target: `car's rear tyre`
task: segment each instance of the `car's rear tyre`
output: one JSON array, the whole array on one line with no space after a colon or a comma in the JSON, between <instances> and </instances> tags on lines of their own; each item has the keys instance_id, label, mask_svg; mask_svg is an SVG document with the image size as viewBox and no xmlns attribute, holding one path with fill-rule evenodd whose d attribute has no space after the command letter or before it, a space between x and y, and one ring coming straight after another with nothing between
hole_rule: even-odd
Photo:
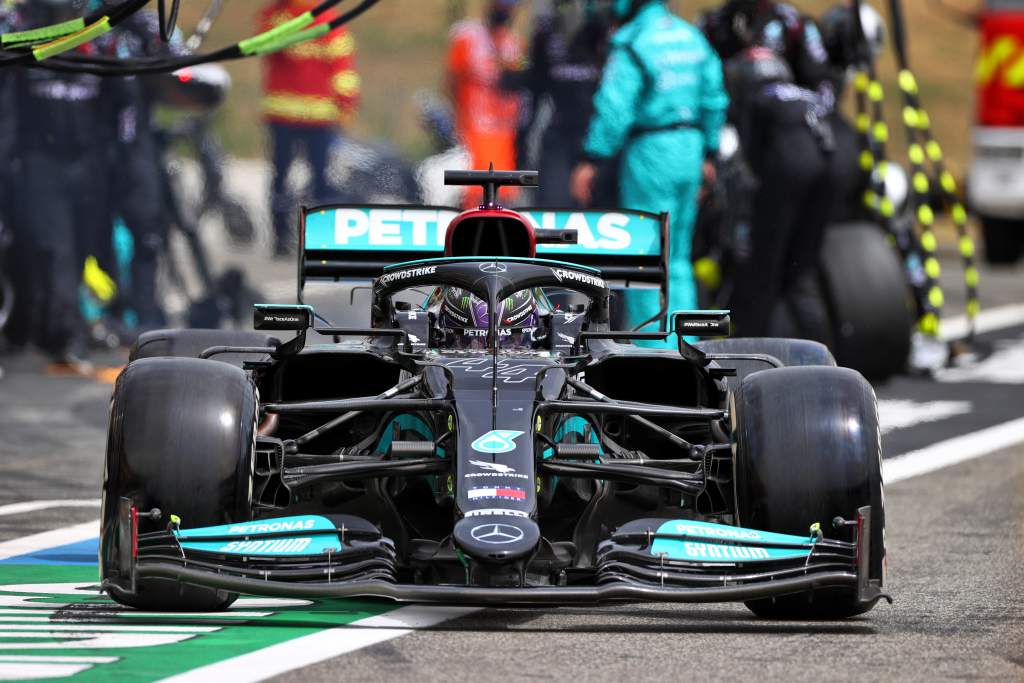
<instances>
[{"instance_id":1,"label":"car's rear tyre","mask_svg":"<svg viewBox=\"0 0 1024 683\"><path fill-rule=\"evenodd\" d=\"M811 340L779 338L739 337L696 342L696 346L707 354L762 354L771 356L778 360L785 366L825 366L834 367L837 363L828 348L823 344ZM761 360L724 360L719 364L736 369L736 376L728 378L728 383L731 389L736 390L744 378L753 373L775 367Z\"/></svg>"},{"instance_id":2,"label":"car's rear tyre","mask_svg":"<svg viewBox=\"0 0 1024 683\"><path fill-rule=\"evenodd\" d=\"M834 355L839 365L856 369L870 379L885 379L904 370L910 353L912 328L914 324L909 287L904 269L895 250L887 241L880 227L870 223L849 223L831 227L827 230L821 254L821 271L827 303L833 322Z\"/></svg>"},{"instance_id":3,"label":"car's rear tyre","mask_svg":"<svg viewBox=\"0 0 1024 683\"><path fill-rule=\"evenodd\" d=\"M244 371L228 364L199 359L171 358L147 358L130 363L118 379L113 396L104 477L100 560L102 577L115 580L118 574L119 499L130 498L141 513L159 507L163 516L159 522L140 517L139 533L162 529L172 514L180 517L183 529L248 520L251 515L254 438L258 404L255 387ZM140 579L134 595L112 586L109 591L114 600L137 609L168 611L209 611L227 608L237 596L227 592L188 585L165 579Z\"/></svg>"},{"instance_id":4,"label":"car's rear tyre","mask_svg":"<svg viewBox=\"0 0 1024 683\"><path fill-rule=\"evenodd\" d=\"M981 217L982 234L985 250L985 259L987 263L995 265L1012 265L1018 261L1024 249L1024 221L1018 220L989 217Z\"/></svg>"},{"instance_id":5,"label":"car's rear tyre","mask_svg":"<svg viewBox=\"0 0 1024 683\"><path fill-rule=\"evenodd\" d=\"M881 472L881 454L876 402L873 390L863 377L849 368L798 367L758 373L746 377L732 399L731 411L735 444L734 465L737 523L745 527L800 535L808 533L810 525L819 521L826 536L849 541L848 531L832 529L832 521L837 515L852 521L860 507L871 506L870 579L882 580L884 557L884 511ZM857 601L855 590L836 588L747 602L747 606L758 616L777 618L846 618L871 609Z\"/></svg>"},{"instance_id":6,"label":"car's rear tyre","mask_svg":"<svg viewBox=\"0 0 1024 683\"><path fill-rule=\"evenodd\" d=\"M279 343L278 339L262 332L212 329L160 329L147 332L140 335L130 350L129 362L144 358L165 357L186 357L197 358L204 350L216 346L273 347ZM212 356L212 359L241 367L244 360L257 360L259 355L226 353Z\"/></svg>"}]
</instances>

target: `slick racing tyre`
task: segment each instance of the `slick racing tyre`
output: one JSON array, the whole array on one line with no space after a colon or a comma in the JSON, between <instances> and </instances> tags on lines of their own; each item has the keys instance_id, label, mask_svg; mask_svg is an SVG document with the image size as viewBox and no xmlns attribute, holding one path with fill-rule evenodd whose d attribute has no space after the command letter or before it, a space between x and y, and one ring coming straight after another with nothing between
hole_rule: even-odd
<instances>
[{"instance_id":1,"label":"slick racing tyre","mask_svg":"<svg viewBox=\"0 0 1024 683\"><path fill-rule=\"evenodd\" d=\"M860 507L871 506L870 551L870 579L882 579L884 560L884 519L878 419L874 391L862 376L851 369L829 367L796 367L755 373L745 378L731 400L734 442L734 466L737 524L745 527L798 535L808 534L810 525L820 521L824 536L849 541L853 539L847 529L833 529L832 521L837 515L852 521ZM851 617L871 608L859 602L854 589L831 588L745 603L756 614L763 617L807 619Z\"/></svg>"},{"instance_id":2,"label":"slick racing tyre","mask_svg":"<svg viewBox=\"0 0 1024 683\"><path fill-rule=\"evenodd\" d=\"M749 337L751 338L731 338L710 340L696 343L696 347L708 354L762 354L771 356L778 360L785 366L835 366L836 362L828 348L821 343L809 340L798 339ZM736 369L736 376L728 378L729 387L735 391L745 377L755 372L775 367L759 360L722 360L722 365Z\"/></svg>"},{"instance_id":3,"label":"slick racing tyre","mask_svg":"<svg viewBox=\"0 0 1024 683\"><path fill-rule=\"evenodd\" d=\"M831 314L835 357L839 365L852 368L871 379L885 379L902 371L906 366L910 351L913 322L910 293L905 273L896 251L890 246L880 228L872 223L849 223L830 227L826 233L821 255L821 272L827 304Z\"/></svg>"},{"instance_id":4,"label":"slick racing tyre","mask_svg":"<svg viewBox=\"0 0 1024 683\"><path fill-rule=\"evenodd\" d=\"M146 332L140 335L130 350L129 362L144 358L165 357L187 357L196 358L206 349L216 346L273 347L279 343L278 339L261 332L212 329L163 329ZM212 359L241 367L244 360L256 360L261 357L257 354L227 354L212 355Z\"/></svg>"},{"instance_id":5,"label":"slick racing tyre","mask_svg":"<svg viewBox=\"0 0 1024 683\"><path fill-rule=\"evenodd\" d=\"M139 517L139 534L164 529L171 515L179 516L184 529L249 520L251 516L254 438L258 404L255 387L244 371L229 364L200 359L170 358L147 358L130 363L118 379L113 396L104 475L100 560L102 577L108 581L110 596L118 602L138 609L169 611L211 611L227 608L237 596L224 591L192 586L165 579L139 579L135 594L118 585L119 500L127 497L143 513L158 507L162 514L160 521Z\"/></svg>"},{"instance_id":6,"label":"slick racing tyre","mask_svg":"<svg viewBox=\"0 0 1024 683\"><path fill-rule=\"evenodd\" d=\"M1012 265L1019 259L1024 249L1024 220L1003 219L990 217L982 217L981 220L986 262L995 265Z\"/></svg>"}]
</instances>

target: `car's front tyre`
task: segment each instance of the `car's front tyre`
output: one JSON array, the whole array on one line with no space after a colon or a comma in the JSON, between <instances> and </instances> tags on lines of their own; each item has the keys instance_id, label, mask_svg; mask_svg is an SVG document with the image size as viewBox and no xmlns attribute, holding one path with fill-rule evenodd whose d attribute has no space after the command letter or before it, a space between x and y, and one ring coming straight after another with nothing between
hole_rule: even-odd
<instances>
[{"instance_id":1,"label":"car's front tyre","mask_svg":"<svg viewBox=\"0 0 1024 683\"><path fill-rule=\"evenodd\" d=\"M123 604L141 609L167 611L211 611L227 608L237 596L223 591L193 586L166 579L140 579L135 594L118 587L119 500L128 497L141 513L160 508L162 520L139 519L140 534L165 527L171 514L181 518L183 529L249 520L251 513L253 453L258 403L255 387L244 371L228 364L209 360L180 358L147 358L130 363L117 381L112 401L104 477L100 559L101 576L108 581L110 597Z\"/></svg>"},{"instance_id":2,"label":"car's front tyre","mask_svg":"<svg viewBox=\"0 0 1024 683\"><path fill-rule=\"evenodd\" d=\"M793 367L752 374L744 379L738 391L732 395L731 413L733 422L735 501L739 526L797 535L808 534L810 525L818 521L826 535L848 541L846 530L833 530L831 521L838 516L852 521L860 507L871 506L870 579L882 580L884 561L884 508L881 473L881 454L876 402L873 390L859 373L845 368L825 367ZM868 611L872 605L859 603L854 588L820 590L746 603L759 616L774 618L845 618Z\"/></svg>"}]
</instances>

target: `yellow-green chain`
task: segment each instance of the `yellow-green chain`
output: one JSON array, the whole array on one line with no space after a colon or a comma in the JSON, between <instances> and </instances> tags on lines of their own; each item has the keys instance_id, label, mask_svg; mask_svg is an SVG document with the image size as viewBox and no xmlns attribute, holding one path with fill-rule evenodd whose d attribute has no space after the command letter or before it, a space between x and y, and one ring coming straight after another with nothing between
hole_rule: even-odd
<instances>
[{"instance_id":1,"label":"yellow-green chain","mask_svg":"<svg viewBox=\"0 0 1024 683\"><path fill-rule=\"evenodd\" d=\"M938 185L957 231L958 247L963 266L967 299L966 308L970 338L974 333L976 317L980 310L978 294L979 274L974 260L975 246L967 228L967 212L957 193L957 182L945 165L941 147L932 134L930 118L919 102L917 79L910 70L904 69L899 73L898 81L904 100L903 118L910 145L907 153L914 155L910 161L918 160L921 167L927 159L933 173L932 177L938 179ZM911 178L916 193L928 194L932 187L927 175L922 173ZM929 217L932 209L928 206L924 217Z\"/></svg>"},{"instance_id":2,"label":"yellow-green chain","mask_svg":"<svg viewBox=\"0 0 1024 683\"><path fill-rule=\"evenodd\" d=\"M915 291L915 297L919 310L918 327L922 332L931 336L937 336L943 300L942 291L938 281L939 275L939 263L935 254L936 242L929 228L925 230L920 238L914 234L899 234L894 225L895 207L885 193L885 177L888 163L885 150L889 137L889 130L883 115L884 89L877 77L872 64L868 63L867 67L855 74L854 83L858 111L855 124L862 141L860 164L869 179L869 188L865 194L864 201L869 210L873 211L885 227L905 264L910 255L918 252L924 266L925 280L923 291Z\"/></svg>"}]
</instances>

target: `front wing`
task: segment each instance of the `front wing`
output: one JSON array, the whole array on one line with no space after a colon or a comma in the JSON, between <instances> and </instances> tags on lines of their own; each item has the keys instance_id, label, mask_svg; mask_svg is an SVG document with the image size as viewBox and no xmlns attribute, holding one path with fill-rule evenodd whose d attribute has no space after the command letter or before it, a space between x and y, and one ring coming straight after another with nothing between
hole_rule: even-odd
<instances>
[{"instance_id":1,"label":"front wing","mask_svg":"<svg viewBox=\"0 0 1024 683\"><path fill-rule=\"evenodd\" d=\"M854 542L822 539L821 534L799 537L691 521L640 520L623 526L599 547L593 571L573 572L563 585L508 587L444 584L414 584L397 582L395 546L372 525L355 517L310 515L188 530L169 525L166 531L137 535L138 510L122 499L117 569L102 578L105 590L131 595L140 579L164 579L235 592L273 597L314 598L389 598L397 601L482 605L558 605L640 601L704 603L753 600L827 588L852 588L861 604L872 605L880 599L891 600L870 577L870 507L858 509ZM736 530L746 535L720 534L719 529Z\"/></svg>"}]
</instances>

